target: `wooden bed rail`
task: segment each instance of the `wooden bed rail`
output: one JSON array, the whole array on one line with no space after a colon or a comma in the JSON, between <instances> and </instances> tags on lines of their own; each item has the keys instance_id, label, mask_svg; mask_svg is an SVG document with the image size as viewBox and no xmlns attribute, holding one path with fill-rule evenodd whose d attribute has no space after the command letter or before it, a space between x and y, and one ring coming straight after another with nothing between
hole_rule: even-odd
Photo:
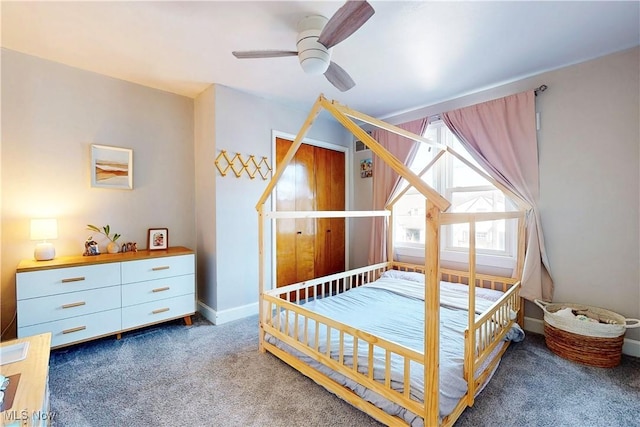
<instances>
[{"instance_id":1,"label":"wooden bed rail","mask_svg":"<svg viewBox=\"0 0 640 427\"><path fill-rule=\"evenodd\" d=\"M472 407L475 397L475 391L486 381L503 354L509 346L509 340L504 344L496 356L493 351L501 344L515 322L521 307L521 300L519 294L521 283L517 282L509 289L488 309L476 318L471 329L465 330L465 364L464 375L468 384L468 390L466 398L466 404ZM476 370L492 355L492 361L489 365L480 375L476 376Z\"/></svg>"},{"instance_id":2,"label":"wooden bed rail","mask_svg":"<svg viewBox=\"0 0 640 427\"><path fill-rule=\"evenodd\" d=\"M478 364L482 362L486 356L482 353L487 349L491 351L509 330L515 321L516 315L520 308L520 304L519 291L520 283L517 284L511 288L497 301L486 311L476 319L474 327L476 334L476 349L477 353L475 363Z\"/></svg>"},{"instance_id":3,"label":"wooden bed rail","mask_svg":"<svg viewBox=\"0 0 640 427\"><path fill-rule=\"evenodd\" d=\"M476 287L501 291L505 292L520 281L514 278L510 278L485 274L476 273ZM441 280L453 283L457 283L469 285L469 273L451 269L440 268ZM390 263L392 268L399 271L406 271L411 272L424 273L425 267L420 265L395 261Z\"/></svg>"},{"instance_id":4,"label":"wooden bed rail","mask_svg":"<svg viewBox=\"0 0 640 427\"><path fill-rule=\"evenodd\" d=\"M306 309L302 306L283 300L271 295L264 295L264 299L270 306L266 311L274 314L273 318L263 325L264 332L348 378L376 392L391 401L417 414L424 413L424 402L412 398L411 391L413 387L410 380L412 372L422 372L424 357L423 353L354 328ZM392 359L400 360L404 367L402 383L411 385L402 391L392 389L391 366ZM353 345L353 357L345 357L344 345ZM382 365L384 381L374 379L374 374L380 371ZM278 356L299 360L286 352ZM335 348L331 345L338 335L338 344ZM265 341L265 347L270 350L273 346Z\"/></svg>"},{"instance_id":5,"label":"wooden bed rail","mask_svg":"<svg viewBox=\"0 0 640 427\"><path fill-rule=\"evenodd\" d=\"M344 292L352 288L377 280L383 272L389 269L391 263L384 262L374 265L350 270L346 272L338 273L285 286L274 289L264 291L264 294L280 297L288 301L306 302L314 298L321 298Z\"/></svg>"}]
</instances>

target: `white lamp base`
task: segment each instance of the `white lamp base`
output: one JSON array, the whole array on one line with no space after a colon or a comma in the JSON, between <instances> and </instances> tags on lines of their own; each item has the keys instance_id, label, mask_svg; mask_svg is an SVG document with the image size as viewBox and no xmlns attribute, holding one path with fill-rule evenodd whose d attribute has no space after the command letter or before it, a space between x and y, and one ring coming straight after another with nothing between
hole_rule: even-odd
<instances>
[{"instance_id":1,"label":"white lamp base","mask_svg":"<svg viewBox=\"0 0 640 427\"><path fill-rule=\"evenodd\" d=\"M34 258L38 261L51 260L55 258L55 249L52 243L46 242L38 243L35 248L34 253Z\"/></svg>"}]
</instances>

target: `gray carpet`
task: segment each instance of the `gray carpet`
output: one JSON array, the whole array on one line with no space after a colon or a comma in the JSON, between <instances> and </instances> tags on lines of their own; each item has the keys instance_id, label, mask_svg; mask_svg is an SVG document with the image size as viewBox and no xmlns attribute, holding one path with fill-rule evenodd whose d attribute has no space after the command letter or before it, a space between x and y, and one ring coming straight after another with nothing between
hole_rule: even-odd
<instances>
[{"instance_id":1,"label":"gray carpet","mask_svg":"<svg viewBox=\"0 0 640 427\"><path fill-rule=\"evenodd\" d=\"M51 409L55 414L53 426L362 426L380 426L377 422L316 384L270 354L262 354L257 351L257 316L217 326L196 315L193 326L187 327L178 321L127 333L119 340L107 338L53 351L50 362ZM578 426L627 427L640 425L640 359L623 356L622 365L613 369L590 368L578 365L555 356L547 349L541 336L529 334L524 342L511 346L492 381L477 399L474 407L465 410L455 426Z\"/></svg>"}]
</instances>

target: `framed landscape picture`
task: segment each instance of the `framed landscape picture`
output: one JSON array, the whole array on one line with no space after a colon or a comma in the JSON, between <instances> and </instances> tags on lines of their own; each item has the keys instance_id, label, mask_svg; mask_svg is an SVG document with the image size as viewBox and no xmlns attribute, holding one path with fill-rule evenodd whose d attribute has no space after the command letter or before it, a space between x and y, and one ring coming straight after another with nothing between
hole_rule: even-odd
<instances>
[{"instance_id":1,"label":"framed landscape picture","mask_svg":"<svg viewBox=\"0 0 640 427\"><path fill-rule=\"evenodd\" d=\"M129 189L133 188L133 149L91 144L91 186L100 188Z\"/></svg>"}]
</instances>

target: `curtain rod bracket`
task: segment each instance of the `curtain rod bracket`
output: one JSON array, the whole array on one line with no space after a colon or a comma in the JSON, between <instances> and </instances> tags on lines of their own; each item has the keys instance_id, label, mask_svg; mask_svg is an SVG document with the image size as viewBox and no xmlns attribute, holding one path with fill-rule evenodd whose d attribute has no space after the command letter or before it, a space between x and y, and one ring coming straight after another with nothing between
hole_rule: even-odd
<instances>
[{"instance_id":1,"label":"curtain rod bracket","mask_svg":"<svg viewBox=\"0 0 640 427\"><path fill-rule=\"evenodd\" d=\"M540 93L544 92L548 87L548 86L544 84L538 87L538 88L534 90L534 92L536 96Z\"/></svg>"}]
</instances>

